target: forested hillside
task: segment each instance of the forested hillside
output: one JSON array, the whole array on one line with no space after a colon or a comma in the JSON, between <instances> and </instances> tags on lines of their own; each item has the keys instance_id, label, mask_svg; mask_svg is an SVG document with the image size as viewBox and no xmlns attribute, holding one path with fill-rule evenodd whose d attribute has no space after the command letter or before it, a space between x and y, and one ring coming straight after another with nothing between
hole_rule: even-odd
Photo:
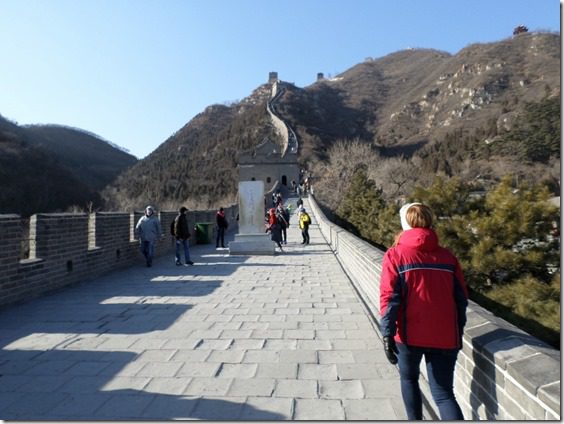
<instances>
[{"instance_id":1,"label":"forested hillside","mask_svg":"<svg viewBox=\"0 0 564 424\"><path fill-rule=\"evenodd\" d=\"M168 139L152 153L123 174L103 192L107 208L119 210L140 208L149 203L157 205L161 208L176 209L181 202L191 208L206 208L236 202L236 194L238 178L237 161L239 153L251 149L257 145L266 137L273 139L277 137L266 112L266 103L270 94L270 87L264 84L247 98L233 105L214 105L209 107Z\"/></svg>"},{"instance_id":2,"label":"forested hillside","mask_svg":"<svg viewBox=\"0 0 564 424\"><path fill-rule=\"evenodd\" d=\"M33 213L63 212L71 208L86 210L101 208L103 204L99 191L125 169L137 161L136 158L92 134L76 129L52 125L43 126L22 127L0 116L0 175L2 183L0 193L0 213L17 213L26 218Z\"/></svg>"}]
</instances>

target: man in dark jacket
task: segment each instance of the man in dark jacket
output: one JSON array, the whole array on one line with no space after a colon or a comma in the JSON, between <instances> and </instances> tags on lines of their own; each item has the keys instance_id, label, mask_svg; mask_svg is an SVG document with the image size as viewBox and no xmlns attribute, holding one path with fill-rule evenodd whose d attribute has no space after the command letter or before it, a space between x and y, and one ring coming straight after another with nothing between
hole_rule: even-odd
<instances>
[{"instance_id":1,"label":"man in dark jacket","mask_svg":"<svg viewBox=\"0 0 564 424\"><path fill-rule=\"evenodd\" d=\"M178 266L182 265L180 257L180 248L183 247L185 260L185 265L192 265L195 263L190 260L189 239L191 236L186 214L187 212L187 208L183 206L179 209L179 213L171 224L171 234L176 238L176 248L175 255L176 265Z\"/></svg>"},{"instance_id":2,"label":"man in dark jacket","mask_svg":"<svg viewBox=\"0 0 564 424\"><path fill-rule=\"evenodd\" d=\"M225 231L228 227L228 223L225 217L224 207L220 207L216 214L217 231L216 244L216 248L218 248L221 241L221 247L225 249L224 235Z\"/></svg>"}]
</instances>

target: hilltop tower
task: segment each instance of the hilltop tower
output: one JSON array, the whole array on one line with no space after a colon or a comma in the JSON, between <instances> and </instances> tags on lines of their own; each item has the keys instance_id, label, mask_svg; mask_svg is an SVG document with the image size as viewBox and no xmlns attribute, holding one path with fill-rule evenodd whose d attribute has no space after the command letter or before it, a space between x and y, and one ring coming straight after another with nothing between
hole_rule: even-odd
<instances>
[{"instance_id":1,"label":"hilltop tower","mask_svg":"<svg viewBox=\"0 0 564 424\"><path fill-rule=\"evenodd\" d=\"M321 73L317 73L317 81L320 81L324 80L324 74L320 72Z\"/></svg>"},{"instance_id":2,"label":"hilltop tower","mask_svg":"<svg viewBox=\"0 0 564 424\"><path fill-rule=\"evenodd\" d=\"M269 72L269 76L268 83L271 84L272 84L278 81L278 73L276 72Z\"/></svg>"}]
</instances>

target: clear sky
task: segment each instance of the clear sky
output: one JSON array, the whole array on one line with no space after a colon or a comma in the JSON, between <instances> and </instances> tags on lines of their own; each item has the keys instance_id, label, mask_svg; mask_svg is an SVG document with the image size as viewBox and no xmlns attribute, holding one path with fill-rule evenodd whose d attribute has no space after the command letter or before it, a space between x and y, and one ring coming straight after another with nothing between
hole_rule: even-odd
<instances>
[{"instance_id":1,"label":"clear sky","mask_svg":"<svg viewBox=\"0 0 564 424\"><path fill-rule=\"evenodd\" d=\"M314 83L318 71L332 77L369 58L379 58L406 48L433 48L454 54L470 44L497 41L510 37L514 27L522 23L532 30L560 32L561 4L558 0L286 0L276 2L265 0L0 0L0 115L20 124L59 124L84 129L125 148L139 158L145 157L209 105L241 100L266 81L270 71L278 71L279 78L303 87Z\"/></svg>"}]
</instances>

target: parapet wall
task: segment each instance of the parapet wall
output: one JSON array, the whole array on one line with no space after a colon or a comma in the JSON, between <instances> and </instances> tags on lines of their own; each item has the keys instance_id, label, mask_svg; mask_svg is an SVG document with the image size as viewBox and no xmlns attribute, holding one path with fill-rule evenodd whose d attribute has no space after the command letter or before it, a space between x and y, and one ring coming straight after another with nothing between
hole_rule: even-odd
<instances>
[{"instance_id":1,"label":"parapet wall","mask_svg":"<svg viewBox=\"0 0 564 424\"><path fill-rule=\"evenodd\" d=\"M560 352L494 315L470 300L467 312L467 323L463 339L463 348L459 354L455 372L455 393L466 419L481 420L560 420ZM310 209L315 216L321 231L359 293L379 324L379 285L383 252L329 221L317 205L314 199L310 197ZM439 416L431 397L425 367L422 360L420 384L429 405L428 414Z\"/></svg>"},{"instance_id":2,"label":"parapet wall","mask_svg":"<svg viewBox=\"0 0 564 424\"><path fill-rule=\"evenodd\" d=\"M29 233L18 215L0 215L0 307L33 298L45 293L76 283L91 279L111 271L136 264L143 265L144 261L139 248L139 242L136 238L134 228L142 213L126 213L99 212L90 214L36 214L31 217L29 223ZM164 211L159 213L164 238L156 244L155 256L171 255L171 262L175 243L170 235L170 225L178 212ZM205 222L215 223L215 211L188 211L188 219L190 228L194 229L196 223ZM232 206L224 210L229 222L235 222L238 206ZM22 244L29 245L29 258L22 258ZM196 242L195 232L193 234L191 244Z\"/></svg>"},{"instance_id":3,"label":"parapet wall","mask_svg":"<svg viewBox=\"0 0 564 424\"><path fill-rule=\"evenodd\" d=\"M271 99L267 103L267 111L269 114L272 122L277 132L283 140L284 144L284 148L282 154L283 157L288 147L289 138L288 131L285 123L275 114L271 107L271 103L275 102L279 96L283 91L277 93L278 86L278 82L274 82L272 89Z\"/></svg>"}]
</instances>

